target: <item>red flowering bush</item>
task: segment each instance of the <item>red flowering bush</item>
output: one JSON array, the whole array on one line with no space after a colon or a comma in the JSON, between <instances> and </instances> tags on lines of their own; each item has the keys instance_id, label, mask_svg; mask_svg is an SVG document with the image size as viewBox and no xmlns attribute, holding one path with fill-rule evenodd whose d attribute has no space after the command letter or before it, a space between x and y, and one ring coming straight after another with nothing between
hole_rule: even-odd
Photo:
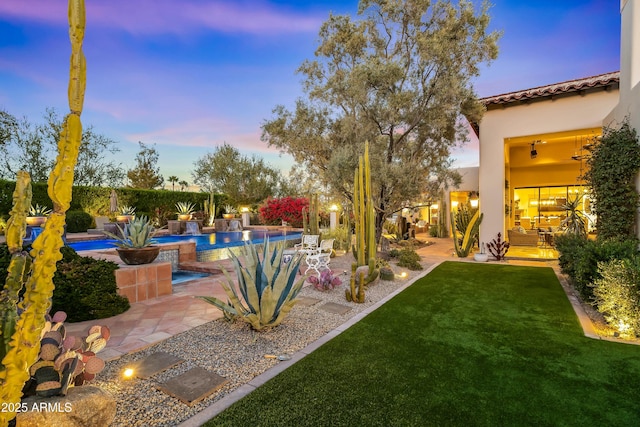
<instances>
[{"instance_id":1,"label":"red flowering bush","mask_svg":"<svg viewBox=\"0 0 640 427\"><path fill-rule=\"evenodd\" d=\"M306 198L282 197L284 198L269 198L259 209L260 216L264 224L271 225L279 225L285 220L291 227L302 227L303 224L302 213L303 208L308 207L309 203L308 199Z\"/></svg>"}]
</instances>

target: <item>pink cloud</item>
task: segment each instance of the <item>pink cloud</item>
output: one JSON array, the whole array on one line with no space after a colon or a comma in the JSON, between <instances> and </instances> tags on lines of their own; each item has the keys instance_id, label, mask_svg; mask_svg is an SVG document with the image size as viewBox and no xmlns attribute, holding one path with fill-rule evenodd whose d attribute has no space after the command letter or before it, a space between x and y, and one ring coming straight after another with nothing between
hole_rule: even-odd
<instances>
[{"instance_id":1,"label":"pink cloud","mask_svg":"<svg viewBox=\"0 0 640 427\"><path fill-rule=\"evenodd\" d=\"M311 16L282 9L266 2L246 1L235 1L153 0L112 0L107 2L100 0L87 0L87 23L114 28L118 28L133 34L188 34L205 29L230 33L271 34L303 32L316 32L325 16ZM0 3L0 15L8 16L12 18L52 23L66 22L66 1L54 0L6 0Z\"/></svg>"},{"instance_id":2,"label":"pink cloud","mask_svg":"<svg viewBox=\"0 0 640 427\"><path fill-rule=\"evenodd\" d=\"M132 132L125 136L131 141L140 141L162 145L190 147L201 147L213 150L217 146L227 143L246 153L277 153L277 149L271 149L264 143L260 141L260 130L256 129L249 132L244 131L245 126L236 123L231 118L203 118L182 121L159 129L147 132Z\"/></svg>"}]
</instances>

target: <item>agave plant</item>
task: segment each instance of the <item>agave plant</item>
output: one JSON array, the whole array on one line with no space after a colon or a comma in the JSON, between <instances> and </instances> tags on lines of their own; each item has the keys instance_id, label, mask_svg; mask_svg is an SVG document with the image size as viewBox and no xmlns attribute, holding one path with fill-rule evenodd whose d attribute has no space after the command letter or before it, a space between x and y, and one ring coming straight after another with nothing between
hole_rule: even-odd
<instances>
[{"instance_id":1,"label":"agave plant","mask_svg":"<svg viewBox=\"0 0 640 427\"><path fill-rule=\"evenodd\" d=\"M176 205L177 213L183 215L189 215L194 213L195 209L195 203L189 202L177 202Z\"/></svg>"},{"instance_id":2,"label":"agave plant","mask_svg":"<svg viewBox=\"0 0 640 427\"><path fill-rule=\"evenodd\" d=\"M120 215L135 215L135 212L136 208L131 206L126 205L121 207L120 206L119 211Z\"/></svg>"},{"instance_id":3,"label":"agave plant","mask_svg":"<svg viewBox=\"0 0 640 427\"><path fill-rule=\"evenodd\" d=\"M284 250L281 242L272 252L268 251L269 241L266 237L263 244L262 259L260 258L257 247L251 243L245 243L242 253L244 260L244 266L238 257L230 251L231 257L237 277L238 285L237 288L232 277L223 267L222 271L226 278L226 282L220 282L228 297L227 303L215 297L199 296L197 297L215 306L232 316L236 316L250 324L252 328L258 331L279 325L290 311L295 304L295 299L300 291L307 276L297 276L302 256L298 254L286 264L281 263Z\"/></svg>"},{"instance_id":4,"label":"agave plant","mask_svg":"<svg viewBox=\"0 0 640 427\"><path fill-rule=\"evenodd\" d=\"M32 205L31 206L29 210L29 216L38 217L43 217L48 215L51 213L51 209L47 208L46 206L42 206L38 204L34 205L36 206Z\"/></svg>"},{"instance_id":5,"label":"agave plant","mask_svg":"<svg viewBox=\"0 0 640 427\"><path fill-rule=\"evenodd\" d=\"M237 209L234 207L230 205L225 205L224 207L225 213L230 214L237 214Z\"/></svg>"},{"instance_id":6,"label":"agave plant","mask_svg":"<svg viewBox=\"0 0 640 427\"><path fill-rule=\"evenodd\" d=\"M153 238L157 231L150 222L146 216L139 216L130 221L124 230L116 224L120 232L119 236L103 230L103 233L117 241L115 245L121 248L143 248L149 246L153 243Z\"/></svg>"},{"instance_id":7,"label":"agave plant","mask_svg":"<svg viewBox=\"0 0 640 427\"><path fill-rule=\"evenodd\" d=\"M584 213L579 208L583 194L577 194L574 199L568 198L566 203L560 208L567 211L567 216L561 223L561 228L565 230L567 233L585 237L587 233L586 226L588 220Z\"/></svg>"}]
</instances>

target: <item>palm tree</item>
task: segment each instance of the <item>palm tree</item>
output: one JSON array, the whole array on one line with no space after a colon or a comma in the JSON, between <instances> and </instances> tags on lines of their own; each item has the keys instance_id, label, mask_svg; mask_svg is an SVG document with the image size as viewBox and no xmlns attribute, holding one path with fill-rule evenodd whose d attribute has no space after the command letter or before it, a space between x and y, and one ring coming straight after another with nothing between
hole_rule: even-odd
<instances>
[{"instance_id":1,"label":"palm tree","mask_svg":"<svg viewBox=\"0 0 640 427\"><path fill-rule=\"evenodd\" d=\"M179 182L179 183L181 187L181 191L183 191L188 187L189 183L186 181L183 180Z\"/></svg>"},{"instance_id":2,"label":"palm tree","mask_svg":"<svg viewBox=\"0 0 640 427\"><path fill-rule=\"evenodd\" d=\"M170 176L169 178L168 176L168 181L172 183L172 191L175 191L175 182L176 184L179 180L180 179L176 176Z\"/></svg>"}]
</instances>

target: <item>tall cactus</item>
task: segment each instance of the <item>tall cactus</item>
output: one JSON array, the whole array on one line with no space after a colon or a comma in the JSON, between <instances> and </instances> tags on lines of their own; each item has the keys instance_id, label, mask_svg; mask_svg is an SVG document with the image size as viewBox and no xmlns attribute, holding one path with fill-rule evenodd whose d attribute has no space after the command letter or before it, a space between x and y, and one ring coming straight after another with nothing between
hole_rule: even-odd
<instances>
[{"instance_id":1,"label":"tall cactus","mask_svg":"<svg viewBox=\"0 0 640 427\"><path fill-rule=\"evenodd\" d=\"M475 241L479 231L479 227L484 216L477 210L466 225L464 224L465 228L457 228L458 224L456 224L456 216L454 212L451 212L451 226L454 234L453 238L455 251L458 257L467 257ZM464 232L462 242L459 243L456 229Z\"/></svg>"},{"instance_id":2,"label":"tall cactus","mask_svg":"<svg viewBox=\"0 0 640 427\"><path fill-rule=\"evenodd\" d=\"M363 286L373 281L377 278L379 270L376 267L375 259L377 247L375 228L375 212L372 197L368 141L365 145L364 156L360 156L359 161L359 166L354 174L354 191L353 200L355 224L356 244L354 250L354 254L356 258L356 267L368 266L368 274L361 281L359 277L353 277L354 275L361 274L362 270L357 271L353 269L352 276L352 280ZM357 302L364 302L364 293L363 288L353 293L350 288L346 290L347 300Z\"/></svg>"},{"instance_id":3,"label":"tall cactus","mask_svg":"<svg viewBox=\"0 0 640 427\"><path fill-rule=\"evenodd\" d=\"M32 196L31 184L29 174L20 170L17 175L16 186L13 195L13 207L10 213L10 218L7 224L6 234L6 240L11 258L8 273L4 287L0 294L0 316L2 323L0 331L0 360L4 359L10 349L10 341L15 331L15 327L18 317L17 311L19 294L30 273L31 267L31 258L27 252L23 251L23 240L26 230L26 216L28 215ZM4 366L0 366L0 370L4 371Z\"/></svg>"},{"instance_id":4,"label":"tall cactus","mask_svg":"<svg viewBox=\"0 0 640 427\"><path fill-rule=\"evenodd\" d=\"M309 198L309 208L303 208L302 216L303 218L303 229L305 234L314 235L319 235L319 214L318 195L314 193Z\"/></svg>"},{"instance_id":5,"label":"tall cactus","mask_svg":"<svg viewBox=\"0 0 640 427\"><path fill-rule=\"evenodd\" d=\"M69 35L72 47L68 93L70 112L65 118L58 145L58 155L48 181L48 194L53 203L54 208L45 225L44 230L34 242L31 255L34 259L31 273L26 283L26 290L23 301L18 305L21 314L16 323L15 330L10 342L10 349L2 361L4 369L0 373L0 403L10 409L18 407L22 393L22 389L29 376L28 367L37 361L40 348L40 335L45 323L45 316L50 308L54 288L53 279L57 263L62 257L60 249L63 245L63 237L66 213L70 205L74 171L82 134L82 127L80 117L83 105L86 82L86 64L82 49L85 25L85 13L84 0L69 0L68 5ZM3 410L0 414L0 426L6 426L15 416L15 412ZM19 206L24 205L28 196L28 191L19 196ZM15 214L10 221L25 221L20 214Z\"/></svg>"},{"instance_id":6,"label":"tall cactus","mask_svg":"<svg viewBox=\"0 0 640 427\"><path fill-rule=\"evenodd\" d=\"M215 221L216 209L216 205L214 195L212 191L209 195L208 200L203 203L205 217L207 221L207 225L212 226L214 225Z\"/></svg>"}]
</instances>

